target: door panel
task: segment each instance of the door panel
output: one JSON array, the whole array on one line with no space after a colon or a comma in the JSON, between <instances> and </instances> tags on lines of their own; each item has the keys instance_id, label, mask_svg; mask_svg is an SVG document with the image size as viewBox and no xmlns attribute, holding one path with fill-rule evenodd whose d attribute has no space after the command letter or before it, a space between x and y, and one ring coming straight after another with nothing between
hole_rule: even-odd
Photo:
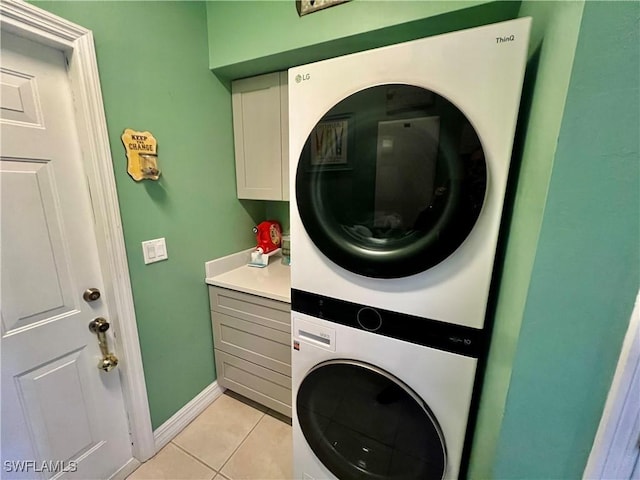
<instances>
[{"instance_id":1,"label":"door panel","mask_svg":"<svg viewBox=\"0 0 640 480\"><path fill-rule=\"evenodd\" d=\"M380 479L397 480L442 479L446 471L447 451L442 431L437 420L425 402L409 387L389 373L375 366L355 360L340 359L326 361L317 365L306 374L299 387L296 399L297 420L308 444L324 466L340 479L376 480Z\"/></svg>"},{"instance_id":2,"label":"door panel","mask_svg":"<svg viewBox=\"0 0 640 480\"><path fill-rule=\"evenodd\" d=\"M12 160L3 160L1 164L2 178L1 182L3 206L0 227L7 234L3 235L2 249L13 254L3 256L2 283L4 291L2 321L3 333L8 333L36 322L76 311L68 265L68 260L62 240L61 218L52 181L50 162L30 159ZM22 208L13 208L19 204Z\"/></svg>"},{"instance_id":3,"label":"door panel","mask_svg":"<svg viewBox=\"0 0 640 480\"><path fill-rule=\"evenodd\" d=\"M91 399L87 397L81 386L90 384L87 378L87 372L82 367L82 363L87 361L86 349L69 353L69 354L15 377L18 384L18 395L23 406L23 412L31 431L36 451L40 454L39 460L76 458L96 444L90 417L86 415L86 405L91 405ZM56 442L57 432L65 430L64 442Z\"/></svg>"},{"instance_id":4,"label":"door panel","mask_svg":"<svg viewBox=\"0 0 640 480\"><path fill-rule=\"evenodd\" d=\"M98 256L92 208L79 145L65 58L61 51L2 32L2 102L0 112L2 143L0 147L0 247L2 319L1 323L2 391L2 446L3 478L60 478L109 478L131 459L131 446L118 369L107 373L96 368L101 357L96 336L88 330L89 322L98 316L111 320L104 299L88 303L81 298L85 289L92 287L105 291ZM108 331L109 343L113 346L113 331Z\"/></svg>"},{"instance_id":5,"label":"door panel","mask_svg":"<svg viewBox=\"0 0 640 480\"><path fill-rule=\"evenodd\" d=\"M462 245L473 229L482 209L486 197L487 169L482 142L470 121L456 105L436 92L406 84L381 84L358 91L343 99L327 111L309 134L299 160L296 175L296 201L301 220L308 235L318 249L335 264L351 272L374 278L400 278L420 273L444 261Z\"/></svg>"},{"instance_id":6,"label":"door panel","mask_svg":"<svg viewBox=\"0 0 640 480\"><path fill-rule=\"evenodd\" d=\"M4 121L9 122L10 121L38 126L42 126L42 113L36 92L36 88L34 78L28 74L12 71L3 67L1 73L1 91L2 117Z\"/></svg>"}]
</instances>

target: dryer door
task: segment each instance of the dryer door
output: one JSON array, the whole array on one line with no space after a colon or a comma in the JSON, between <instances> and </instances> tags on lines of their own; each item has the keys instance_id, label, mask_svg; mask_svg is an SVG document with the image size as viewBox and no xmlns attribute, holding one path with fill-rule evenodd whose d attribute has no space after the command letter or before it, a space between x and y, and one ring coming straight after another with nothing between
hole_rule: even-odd
<instances>
[{"instance_id":1,"label":"dryer door","mask_svg":"<svg viewBox=\"0 0 640 480\"><path fill-rule=\"evenodd\" d=\"M309 134L298 163L296 177L296 197L299 213L305 229L317 248L335 263L352 272L371 277L392 278L408 276L425 270L443 261L461 245L470 233L480 213L485 197L487 174L484 150L474 128L462 112L446 98L424 88L401 84L385 84L359 91L339 102L324 115Z\"/></svg>"},{"instance_id":2,"label":"dryer door","mask_svg":"<svg viewBox=\"0 0 640 480\"><path fill-rule=\"evenodd\" d=\"M445 473L447 458L445 442L437 421L427 405L409 387L387 372L369 364L347 360L332 360L317 365L303 380L297 394L296 405L298 422L307 442L317 457L338 479L345 480L387 479L394 480L442 479Z\"/></svg>"}]
</instances>

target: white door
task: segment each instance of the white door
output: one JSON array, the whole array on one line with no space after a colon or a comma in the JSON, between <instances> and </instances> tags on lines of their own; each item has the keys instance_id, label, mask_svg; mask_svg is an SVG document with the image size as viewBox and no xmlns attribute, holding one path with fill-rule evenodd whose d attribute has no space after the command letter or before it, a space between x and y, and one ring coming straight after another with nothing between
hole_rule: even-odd
<instances>
[{"instance_id":1,"label":"white door","mask_svg":"<svg viewBox=\"0 0 640 480\"><path fill-rule=\"evenodd\" d=\"M51 478L66 470L62 478L109 478L131 459L131 445L118 368L108 373L97 368L101 355L96 336L88 330L89 322L98 317L109 318L103 298L89 303L82 298L86 288L104 289L93 225L91 200L81 160L65 57L61 51L3 32L1 40L1 65L0 221L2 406L1 421L2 478ZM113 346L112 328L106 335Z\"/></svg>"}]
</instances>

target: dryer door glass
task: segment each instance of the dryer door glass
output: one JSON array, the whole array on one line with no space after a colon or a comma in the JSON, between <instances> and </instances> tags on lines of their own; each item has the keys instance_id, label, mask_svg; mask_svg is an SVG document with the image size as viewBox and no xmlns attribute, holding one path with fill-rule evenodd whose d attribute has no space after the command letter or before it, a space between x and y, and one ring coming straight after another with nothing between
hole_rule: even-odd
<instances>
[{"instance_id":1,"label":"dryer door glass","mask_svg":"<svg viewBox=\"0 0 640 480\"><path fill-rule=\"evenodd\" d=\"M392 278L408 276L425 270L441 262L455 251L467 238L478 218L485 198L487 175L484 151L480 139L471 123L453 103L436 93L419 87L401 84L386 84L359 91L339 102L324 115L309 134L298 163L296 178L296 199L301 220L312 241L329 259L346 269L369 277Z\"/></svg>"},{"instance_id":2,"label":"dryer door glass","mask_svg":"<svg viewBox=\"0 0 640 480\"><path fill-rule=\"evenodd\" d=\"M446 448L441 430L433 414L421 399L406 385L385 371L363 362L340 360L333 360L318 365L305 378L299 388L296 401L297 416L300 427L309 446L328 470L341 480L389 479L393 480L442 479L446 470Z\"/></svg>"}]
</instances>

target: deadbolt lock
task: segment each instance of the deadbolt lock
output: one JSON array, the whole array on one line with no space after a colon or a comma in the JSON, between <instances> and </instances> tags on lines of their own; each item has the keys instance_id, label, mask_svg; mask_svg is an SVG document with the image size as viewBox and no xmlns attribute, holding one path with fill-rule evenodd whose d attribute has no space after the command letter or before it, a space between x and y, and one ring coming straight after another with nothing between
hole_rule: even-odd
<instances>
[{"instance_id":1,"label":"deadbolt lock","mask_svg":"<svg viewBox=\"0 0 640 480\"><path fill-rule=\"evenodd\" d=\"M98 339L98 343L102 354L102 358L98 364L98 368L106 372L113 370L118 364L118 360L116 356L109 352L106 334L106 332L110 327L109 322L100 316L89 323L89 328L91 332L97 335Z\"/></svg>"},{"instance_id":2,"label":"deadbolt lock","mask_svg":"<svg viewBox=\"0 0 640 480\"><path fill-rule=\"evenodd\" d=\"M83 299L87 302L92 302L98 300L101 296L101 292L96 288L88 288L83 294Z\"/></svg>"}]
</instances>

